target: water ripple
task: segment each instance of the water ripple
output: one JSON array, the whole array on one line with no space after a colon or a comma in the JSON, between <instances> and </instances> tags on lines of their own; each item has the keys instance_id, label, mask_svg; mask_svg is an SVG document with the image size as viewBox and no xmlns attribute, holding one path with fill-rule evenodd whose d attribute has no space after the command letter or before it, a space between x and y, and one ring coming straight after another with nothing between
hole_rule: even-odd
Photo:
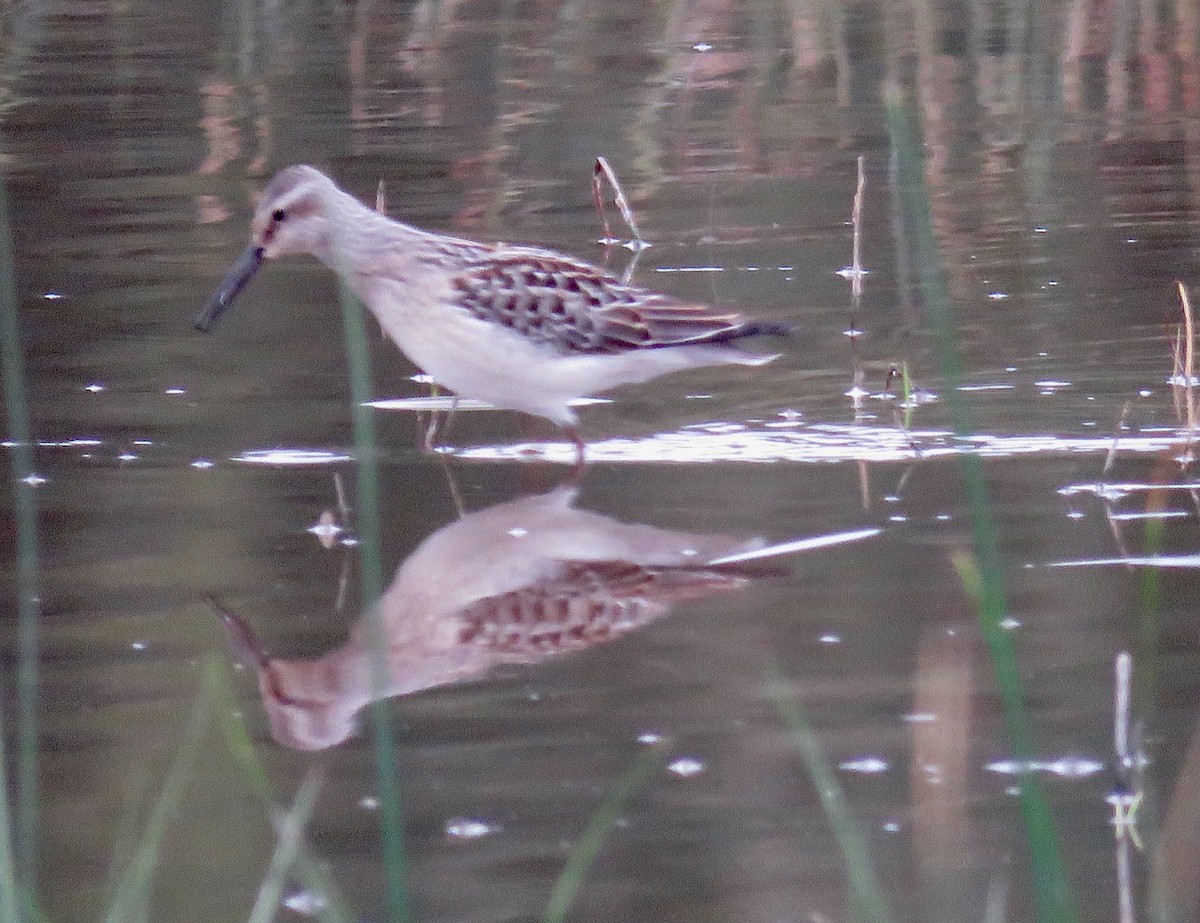
<instances>
[{"instance_id":1,"label":"water ripple","mask_svg":"<svg viewBox=\"0 0 1200 923\"><path fill-rule=\"evenodd\" d=\"M336 464L354 460L352 456L344 453L322 450L299 448L276 448L264 450L251 450L234 457L231 461L255 465L283 467L302 467Z\"/></svg>"},{"instance_id":2,"label":"water ripple","mask_svg":"<svg viewBox=\"0 0 1200 923\"><path fill-rule=\"evenodd\" d=\"M970 453L989 458L1007 458L1030 455L1107 454L1113 442L1109 436L1067 436L1051 434L978 434L962 437L940 430L908 430L855 425L821 424L787 429L751 429L743 424L716 422L671 433L658 434L640 439L619 438L588 442L589 462L790 462L904 461ZM569 463L574 460L574 447L564 442L469 447L455 452L459 457L482 460L543 460ZM1122 436L1120 452L1142 454L1163 452L1178 446L1181 436L1176 432Z\"/></svg>"}]
</instances>

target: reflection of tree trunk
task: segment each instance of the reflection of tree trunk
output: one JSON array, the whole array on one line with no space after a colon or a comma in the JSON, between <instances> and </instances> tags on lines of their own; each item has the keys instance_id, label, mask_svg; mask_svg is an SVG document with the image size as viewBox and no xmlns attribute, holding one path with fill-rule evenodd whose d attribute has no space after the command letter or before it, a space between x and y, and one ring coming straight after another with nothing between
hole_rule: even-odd
<instances>
[{"instance_id":1,"label":"reflection of tree trunk","mask_svg":"<svg viewBox=\"0 0 1200 923\"><path fill-rule=\"evenodd\" d=\"M373 3L368 0L359 3L354 12L347 51L347 65L350 87L350 113L352 124L358 125L365 118L367 110L367 94L369 90L369 76L367 70L367 49L372 30L372 13Z\"/></svg>"},{"instance_id":2,"label":"reflection of tree trunk","mask_svg":"<svg viewBox=\"0 0 1200 923\"><path fill-rule=\"evenodd\" d=\"M926 183L929 191L931 218L946 274L948 293L952 303L966 303L977 293L977 284L969 252L975 246L972 236L960 233L958 215L942 193L954 184L954 174L978 155L978 141L970 127L979 124L978 69L966 51L972 45L968 34L961 51L951 43L958 10L944 11L929 0L913 0L912 5L918 59L916 89L921 116L920 131L924 145ZM979 219L973 209L969 219L973 223Z\"/></svg>"},{"instance_id":3,"label":"reflection of tree trunk","mask_svg":"<svg viewBox=\"0 0 1200 923\"><path fill-rule=\"evenodd\" d=\"M1112 36L1106 59L1107 85L1107 109L1116 117L1110 122L1109 137L1114 138L1124 134L1124 115L1129 109L1129 57L1134 24L1132 0L1114 0L1112 12Z\"/></svg>"},{"instance_id":4,"label":"reflection of tree trunk","mask_svg":"<svg viewBox=\"0 0 1200 923\"><path fill-rule=\"evenodd\" d=\"M793 66L800 69L811 70L823 65L828 57L828 49L833 42L830 33L830 14L843 15L844 8L842 4L835 4L832 11L827 8L824 0L786 0L790 10L790 20L793 54Z\"/></svg>"},{"instance_id":5,"label":"reflection of tree trunk","mask_svg":"<svg viewBox=\"0 0 1200 923\"><path fill-rule=\"evenodd\" d=\"M43 4L31 3L18 3L5 14L5 27L0 35L0 43L3 47L3 54L0 58L0 117L19 104L17 87L25 75L26 64L35 49L40 45L43 34L42 14L45 8Z\"/></svg>"},{"instance_id":6,"label":"reflection of tree trunk","mask_svg":"<svg viewBox=\"0 0 1200 923\"><path fill-rule=\"evenodd\" d=\"M1200 728L1194 734L1184 763L1179 774L1169 802L1159 844L1153 858L1152 892L1157 918L1164 921L1195 920L1200 912Z\"/></svg>"},{"instance_id":7,"label":"reflection of tree trunk","mask_svg":"<svg viewBox=\"0 0 1200 923\"><path fill-rule=\"evenodd\" d=\"M844 679L816 680L803 675L803 667L789 666L786 687L773 692L763 685L769 716L767 725L746 722L745 677L766 676L761 652L786 646L784 641L748 621L738 625L736 642L719 646L722 660L706 669L715 680L711 700L727 710L714 713L714 726L733 726L746 723L746 729L730 737L731 747L716 769L724 774L719 787L729 793L722 834L715 841L728 843L714 865L722 876L714 883L714 903L720 907L714 918L747 923L774 923L785 920L826 921L841 919L848 900L847 867L802 755L793 740L780 752L780 736L788 737L777 708L769 704L773 696L795 697L798 710L818 709L816 703L845 696ZM814 746L823 750L832 734L810 726ZM775 806L775 813L761 814L763 805ZM808 721L817 723L810 711Z\"/></svg>"},{"instance_id":8,"label":"reflection of tree trunk","mask_svg":"<svg viewBox=\"0 0 1200 923\"><path fill-rule=\"evenodd\" d=\"M914 683L914 714L918 719L912 723L912 761L910 769L912 792L912 836L921 877L926 890L926 918L945 922L976 919L980 895L967 879L972 873L974 854L967 808L970 746L972 725L971 700L973 673L968 632L950 636L939 627L936 634L926 637L921 644Z\"/></svg>"},{"instance_id":9,"label":"reflection of tree trunk","mask_svg":"<svg viewBox=\"0 0 1200 923\"><path fill-rule=\"evenodd\" d=\"M1185 0L1176 6L1175 54L1180 71L1181 107L1189 111L1195 110L1200 103L1200 80L1196 71L1200 65L1200 48L1197 41L1200 24L1200 6L1193 0Z\"/></svg>"},{"instance_id":10,"label":"reflection of tree trunk","mask_svg":"<svg viewBox=\"0 0 1200 923\"><path fill-rule=\"evenodd\" d=\"M1081 109L1083 104L1083 61L1087 31L1089 0L1071 0L1066 20L1062 69L1062 96L1064 109L1075 111Z\"/></svg>"}]
</instances>

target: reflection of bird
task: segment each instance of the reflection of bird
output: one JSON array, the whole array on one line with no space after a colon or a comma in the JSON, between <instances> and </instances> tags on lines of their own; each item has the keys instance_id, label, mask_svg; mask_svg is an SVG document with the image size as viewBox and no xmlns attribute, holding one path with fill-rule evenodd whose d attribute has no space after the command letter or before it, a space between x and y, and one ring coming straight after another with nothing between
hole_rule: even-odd
<instances>
[{"instance_id":1,"label":"reflection of bird","mask_svg":"<svg viewBox=\"0 0 1200 923\"><path fill-rule=\"evenodd\" d=\"M280 172L265 189L253 218L251 243L195 321L198 329L208 331L265 259L296 253L312 253L341 275L374 313L384 329L414 363L457 395L545 417L566 428L583 455L571 401L625 384L642 382L671 371L720 364L761 365L775 357L736 349L731 341L759 335L786 335L788 326L721 313L623 283L587 263L551 251L499 244L492 246L427 232L389 219L363 205L314 168L295 165Z\"/></svg>"},{"instance_id":2,"label":"reflection of bird","mask_svg":"<svg viewBox=\"0 0 1200 923\"><path fill-rule=\"evenodd\" d=\"M386 648L386 679L378 697L390 697L480 677L500 663L531 663L617 637L667 613L675 602L741 587L757 572L744 564L712 562L762 548L762 541L679 532L623 522L571 507L577 491L562 487L548 494L523 498L467 515L430 536L402 563L377 606ZM353 731L355 714L373 699L371 629L365 621L355 626L347 644L312 660L282 660L269 656L248 626L234 614L220 610L235 645L258 669L260 690L276 740L285 745L312 751L343 741Z\"/></svg>"}]
</instances>

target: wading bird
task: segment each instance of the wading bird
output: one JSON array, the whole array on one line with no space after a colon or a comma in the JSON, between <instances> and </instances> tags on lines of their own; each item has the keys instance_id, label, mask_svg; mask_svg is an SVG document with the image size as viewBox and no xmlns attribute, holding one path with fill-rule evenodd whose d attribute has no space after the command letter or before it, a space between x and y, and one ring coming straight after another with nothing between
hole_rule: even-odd
<instances>
[{"instance_id":1,"label":"wading bird","mask_svg":"<svg viewBox=\"0 0 1200 923\"><path fill-rule=\"evenodd\" d=\"M762 365L777 356L740 349L733 342L762 335L783 336L791 332L790 325L727 314L624 283L595 266L561 253L529 247L481 243L426 231L390 219L359 202L316 169L298 164L280 171L264 190L251 223L251 242L196 319L196 328L207 332L266 260L290 254L312 254L340 275L372 311L387 334L418 367L456 395L547 418L565 429L577 448L577 464L583 461L584 446L572 402L622 385L643 382L669 372L719 364Z\"/></svg>"}]
</instances>

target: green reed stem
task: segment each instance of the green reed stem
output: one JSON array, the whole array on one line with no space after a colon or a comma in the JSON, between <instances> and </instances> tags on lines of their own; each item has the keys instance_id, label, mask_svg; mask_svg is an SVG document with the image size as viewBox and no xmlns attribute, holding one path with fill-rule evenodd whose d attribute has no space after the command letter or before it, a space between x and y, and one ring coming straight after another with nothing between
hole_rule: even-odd
<instances>
[{"instance_id":1,"label":"green reed stem","mask_svg":"<svg viewBox=\"0 0 1200 923\"><path fill-rule=\"evenodd\" d=\"M403 839L403 823L399 784L396 771L396 748L385 691L388 685L387 645L377 604L383 592L383 575L381 559L380 497L377 445L373 412L364 404L371 399L370 358L364 307L342 282L341 295L344 331L350 377L355 454L358 468L357 515L361 573L362 599L371 652L372 703L370 707L376 754L384 865L387 883L387 904L389 919L395 923L412 919L407 888L407 868Z\"/></svg>"},{"instance_id":2,"label":"green reed stem","mask_svg":"<svg viewBox=\"0 0 1200 923\"><path fill-rule=\"evenodd\" d=\"M138 752L127 772L118 824L109 861L106 891L110 900L115 893L123 874L131 863L137 847L141 832L140 826L146 799L150 793L151 772L150 759L144 752Z\"/></svg>"},{"instance_id":3,"label":"green reed stem","mask_svg":"<svg viewBox=\"0 0 1200 923\"><path fill-rule=\"evenodd\" d=\"M1137 665L1135 687L1135 711L1144 714L1149 713L1156 696L1160 642L1162 627L1162 573L1159 567L1141 568L1140 593L1136 638L1135 661ZM1161 550L1165 528L1163 519L1153 518L1146 521L1143 536L1143 555L1148 558L1155 558Z\"/></svg>"},{"instance_id":4,"label":"green reed stem","mask_svg":"<svg viewBox=\"0 0 1200 923\"><path fill-rule=\"evenodd\" d=\"M903 425L906 430L911 427L914 407L913 402L914 387L907 360L902 360L901 365L902 398L903 416Z\"/></svg>"},{"instance_id":5,"label":"green reed stem","mask_svg":"<svg viewBox=\"0 0 1200 923\"><path fill-rule=\"evenodd\" d=\"M789 733L789 740L804 760L834 834L846 868L851 900L851 917L861 923L892 923L894 918L884 892L875 874L865 842L851 814L843 791L802 708L791 693L777 664L769 663L763 667L763 678L766 694L774 703Z\"/></svg>"},{"instance_id":6,"label":"green reed stem","mask_svg":"<svg viewBox=\"0 0 1200 923\"><path fill-rule=\"evenodd\" d=\"M276 846L249 918L249 923L271 923L279 906L286 883L288 871L296 860L303 845L303 833L314 808L325 775L315 768L309 768L291 807L279 820Z\"/></svg>"},{"instance_id":7,"label":"green reed stem","mask_svg":"<svg viewBox=\"0 0 1200 923\"><path fill-rule=\"evenodd\" d=\"M12 821L7 793L8 788L2 719L2 709L0 709L0 923L19 923L23 918L21 912L21 899L17 883L12 843Z\"/></svg>"},{"instance_id":8,"label":"green reed stem","mask_svg":"<svg viewBox=\"0 0 1200 923\"><path fill-rule=\"evenodd\" d=\"M258 757L254 744L247 731L230 688L230 674L223 664L215 663L212 668L220 672L220 695L217 708L220 729L224 737L226 747L237 765L244 780L269 814L275 810L276 795L267 773ZM313 857L306 844L301 842L298 846L289 872L315 901L314 915L324 923L355 923L359 919L338 889L327 866Z\"/></svg>"},{"instance_id":9,"label":"green reed stem","mask_svg":"<svg viewBox=\"0 0 1200 923\"><path fill-rule=\"evenodd\" d=\"M39 637L38 543L32 443L25 384L24 360L18 316L19 306L13 272L14 252L10 222L7 187L0 181L0 351L11 462L17 574L17 663L16 667L17 733L16 807L13 827L6 826L0 834L10 839L6 849L14 866L15 881L31 904L36 900L37 888L36 874L39 806L38 783L38 728L37 724Z\"/></svg>"},{"instance_id":10,"label":"green reed stem","mask_svg":"<svg viewBox=\"0 0 1200 923\"><path fill-rule=\"evenodd\" d=\"M921 292L935 336L945 399L955 434L961 437L974 433L970 409L961 391L962 367L957 348L956 329L933 225L929 194L925 184L923 159L914 141L908 113L899 97L898 89L887 93L886 110L903 213L911 234ZM1007 732L1015 760L1024 766L1034 754L1032 726L1025 702L1011 634L1000 626L1006 615L1002 560L981 461L977 453L964 451L959 456L971 517L974 552L978 567L977 604L978 618L1002 698ZM1020 804L1031 854L1035 904L1038 920L1047 923L1067 923L1078 919L1078 911L1063 862L1048 802L1037 779L1028 771L1019 774Z\"/></svg>"},{"instance_id":11,"label":"green reed stem","mask_svg":"<svg viewBox=\"0 0 1200 923\"><path fill-rule=\"evenodd\" d=\"M1131 713L1135 715L1153 714L1156 707L1162 627L1162 568L1151 566L1140 569L1140 596L1137 616L1134 655L1135 665ZM1156 923L1180 923L1194 917L1195 908L1176 896L1161 873L1160 863L1155 863L1154 872L1150 875L1145 899L1146 917ZM1150 560L1161 552L1166 522L1160 518L1152 518L1145 521L1142 555ZM1145 506L1149 511L1162 503L1162 491L1152 491ZM1135 733L1130 741L1135 761L1141 758L1141 742ZM1161 825L1162 817L1153 817L1152 824ZM1143 805L1141 814L1145 819L1147 806Z\"/></svg>"},{"instance_id":12,"label":"green reed stem","mask_svg":"<svg viewBox=\"0 0 1200 923\"><path fill-rule=\"evenodd\" d=\"M161 848L169 821L177 811L184 789L200 751L200 746L217 698L219 679L214 669L210 665L204 672L203 682L194 702L183 737L170 764L137 846L118 883L105 917L106 923L129 923L147 918L154 877L157 870Z\"/></svg>"},{"instance_id":13,"label":"green reed stem","mask_svg":"<svg viewBox=\"0 0 1200 923\"><path fill-rule=\"evenodd\" d=\"M593 814L575 846L553 889L542 917L542 923L562 923L596 857L606 841L620 815L624 812L635 795L642 790L663 761L667 751L665 741L643 747L618 779L605 799Z\"/></svg>"}]
</instances>

